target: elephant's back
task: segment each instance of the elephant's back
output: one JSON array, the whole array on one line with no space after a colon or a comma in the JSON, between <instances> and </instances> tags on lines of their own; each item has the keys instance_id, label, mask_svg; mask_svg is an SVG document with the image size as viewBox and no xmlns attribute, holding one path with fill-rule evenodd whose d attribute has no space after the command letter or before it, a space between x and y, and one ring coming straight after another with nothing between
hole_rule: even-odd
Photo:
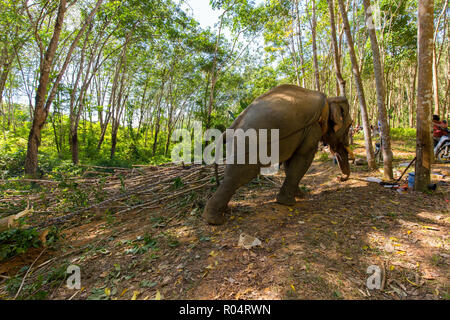
<instances>
[{"instance_id":1,"label":"elephant's back","mask_svg":"<svg viewBox=\"0 0 450 320\"><path fill-rule=\"evenodd\" d=\"M316 123L319 119L327 97L323 93L306 89L293 85L281 85L271 90L265 94L257 98L242 114L233 125L233 128L240 128L244 130L253 129L280 129L280 138L286 137L295 132Z\"/></svg>"},{"instance_id":2,"label":"elephant's back","mask_svg":"<svg viewBox=\"0 0 450 320\"><path fill-rule=\"evenodd\" d=\"M288 84L284 84L276 87L255 99L254 103L262 100L266 100L281 99L281 100L288 99L286 100L295 99L319 99L326 96L323 93L316 91L300 87L300 86Z\"/></svg>"}]
</instances>

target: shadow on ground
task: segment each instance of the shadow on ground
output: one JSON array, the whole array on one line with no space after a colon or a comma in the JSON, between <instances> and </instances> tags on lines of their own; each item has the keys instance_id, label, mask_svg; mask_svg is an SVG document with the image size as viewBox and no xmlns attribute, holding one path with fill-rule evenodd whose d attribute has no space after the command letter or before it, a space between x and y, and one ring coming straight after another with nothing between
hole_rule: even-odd
<instances>
[{"instance_id":1,"label":"shadow on ground","mask_svg":"<svg viewBox=\"0 0 450 320\"><path fill-rule=\"evenodd\" d=\"M153 299L159 295L164 299L449 299L449 244L448 187L443 186L436 193L428 195L409 193L404 195L363 180L369 173L358 169L351 180L341 184L336 181L337 169L330 163L315 162L302 183L311 193L291 207L277 205L274 200L283 176L255 180L236 194L231 202L226 225L217 227L209 226L201 220L201 205L209 195L199 195L193 206L173 206L169 209L154 209L112 218L106 215L89 221L83 221L66 232L66 239L56 251L48 251L37 262L37 274L48 274L72 264L80 265L82 277L82 290L74 291L66 288L64 275L54 286L46 287L48 299ZM378 266L382 272L383 290L368 290L366 283L370 275L367 271L369 266ZM258 238L263 242L261 247L248 250L237 247L239 235L244 232ZM13 277L20 264L29 264L37 255L19 258L3 273ZM33 296L30 289L27 294Z\"/></svg>"}]
</instances>

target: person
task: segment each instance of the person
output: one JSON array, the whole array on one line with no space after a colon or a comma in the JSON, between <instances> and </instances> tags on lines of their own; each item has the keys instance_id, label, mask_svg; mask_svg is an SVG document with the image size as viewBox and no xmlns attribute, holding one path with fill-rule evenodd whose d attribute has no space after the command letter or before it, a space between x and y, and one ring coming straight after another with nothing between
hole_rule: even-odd
<instances>
[{"instance_id":1,"label":"person","mask_svg":"<svg viewBox=\"0 0 450 320\"><path fill-rule=\"evenodd\" d=\"M350 145L353 145L354 141L355 128L354 128L352 124L349 129L349 137Z\"/></svg>"},{"instance_id":2,"label":"person","mask_svg":"<svg viewBox=\"0 0 450 320\"><path fill-rule=\"evenodd\" d=\"M375 137L379 135L380 135L380 127L378 126L374 126L373 129L373 136Z\"/></svg>"},{"instance_id":3,"label":"person","mask_svg":"<svg viewBox=\"0 0 450 320\"><path fill-rule=\"evenodd\" d=\"M433 136L434 146L436 146L439 142L442 137L448 134L448 128L446 123L440 121L440 117L437 115L433 115L433 119L432 123L433 127Z\"/></svg>"}]
</instances>

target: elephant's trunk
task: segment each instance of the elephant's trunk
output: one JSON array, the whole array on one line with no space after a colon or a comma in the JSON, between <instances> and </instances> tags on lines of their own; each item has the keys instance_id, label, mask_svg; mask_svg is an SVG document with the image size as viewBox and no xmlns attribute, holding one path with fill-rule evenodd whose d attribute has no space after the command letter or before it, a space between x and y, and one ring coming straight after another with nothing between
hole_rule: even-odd
<instances>
[{"instance_id":1,"label":"elephant's trunk","mask_svg":"<svg viewBox=\"0 0 450 320\"><path fill-rule=\"evenodd\" d=\"M339 146L337 151L336 152L336 156L340 170L342 171L343 175L340 179L342 182L348 180L350 176L350 175L349 152L346 147L342 145L343 146Z\"/></svg>"}]
</instances>

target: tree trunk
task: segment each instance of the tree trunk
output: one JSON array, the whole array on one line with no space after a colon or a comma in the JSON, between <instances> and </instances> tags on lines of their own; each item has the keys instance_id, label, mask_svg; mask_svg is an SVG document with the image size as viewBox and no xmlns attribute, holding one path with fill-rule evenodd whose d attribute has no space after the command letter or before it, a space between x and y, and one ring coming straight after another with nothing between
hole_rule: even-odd
<instances>
[{"instance_id":1,"label":"tree trunk","mask_svg":"<svg viewBox=\"0 0 450 320\"><path fill-rule=\"evenodd\" d=\"M79 162L79 155L78 136L78 132L76 131L72 133L70 139L71 137L71 143L72 159L73 164L78 164Z\"/></svg>"},{"instance_id":2,"label":"tree trunk","mask_svg":"<svg viewBox=\"0 0 450 320\"><path fill-rule=\"evenodd\" d=\"M438 36L440 23L442 18L446 12L448 5L448 0L446 0L442 11L438 18L437 24L436 25L436 29L434 33L433 40L433 78L434 110L434 114L439 115L440 115L440 111L439 88L439 84L438 80L439 76L437 50L437 38Z\"/></svg>"},{"instance_id":3,"label":"tree trunk","mask_svg":"<svg viewBox=\"0 0 450 320\"><path fill-rule=\"evenodd\" d=\"M297 24L298 36L297 34L298 39L298 43L299 47L298 52L299 50L299 62L301 67L301 71L302 87L306 87L305 76L306 74L304 61L303 44L302 35L301 22L300 17L298 0L295 0L296 14Z\"/></svg>"},{"instance_id":4,"label":"tree trunk","mask_svg":"<svg viewBox=\"0 0 450 320\"><path fill-rule=\"evenodd\" d=\"M416 90L417 84L417 74L418 68L417 61L414 66L414 74L412 88L411 92L410 111L411 109L409 116L409 125L412 129L414 126L414 110L413 105L415 105Z\"/></svg>"},{"instance_id":5,"label":"tree trunk","mask_svg":"<svg viewBox=\"0 0 450 320\"><path fill-rule=\"evenodd\" d=\"M370 10L370 0L363 0L364 6L366 13L366 21L371 22L372 23L367 25L372 49L373 56L374 72L376 84L378 115L378 120L381 125L381 133L384 168L384 178L388 180L393 180L393 171L392 162L393 156L391 146L390 129L387 120L387 114L385 104L385 89L383 72L383 68L381 63L380 54L376 33L374 28L374 24L372 21L372 14Z\"/></svg>"},{"instance_id":6,"label":"tree trunk","mask_svg":"<svg viewBox=\"0 0 450 320\"><path fill-rule=\"evenodd\" d=\"M117 87L119 83L119 76L122 69L123 63L125 58L126 52L128 45L129 38L127 37L124 43L120 57L115 69L113 80L111 87L111 93L109 99L108 106L108 111L106 112L106 116L104 121L102 121L102 116L100 111L100 121L101 131L98 143L97 144L97 152L99 152L103 143L110 120L115 110L114 109L116 102L116 97Z\"/></svg>"},{"instance_id":7,"label":"tree trunk","mask_svg":"<svg viewBox=\"0 0 450 320\"><path fill-rule=\"evenodd\" d=\"M154 138L152 150L152 155L155 156L156 154L158 139L158 137L160 129L161 110L161 108L160 104L158 104L156 120L155 127Z\"/></svg>"},{"instance_id":8,"label":"tree trunk","mask_svg":"<svg viewBox=\"0 0 450 320\"><path fill-rule=\"evenodd\" d=\"M336 29L334 13L334 9L333 0L327 0L330 17L331 33L332 42L334 55L334 63L337 81L338 85L337 87L337 96L341 96L346 97L346 83L342 76L341 71L339 51L336 33Z\"/></svg>"},{"instance_id":9,"label":"tree trunk","mask_svg":"<svg viewBox=\"0 0 450 320\"><path fill-rule=\"evenodd\" d=\"M319 91L321 90L320 81L319 67L317 53L316 28L317 30L316 10L316 6L315 1L317 0L312 0L312 17L310 20L312 36L312 42L313 56L314 68L315 90Z\"/></svg>"},{"instance_id":10,"label":"tree trunk","mask_svg":"<svg viewBox=\"0 0 450 320\"><path fill-rule=\"evenodd\" d=\"M113 160L115 155L116 147L117 143L117 139L118 125L117 128L112 128L111 139L110 159Z\"/></svg>"},{"instance_id":11,"label":"tree trunk","mask_svg":"<svg viewBox=\"0 0 450 320\"><path fill-rule=\"evenodd\" d=\"M299 87L300 85L300 78L299 67L299 63L297 60L297 54L295 46L295 43L294 32L290 33L290 39L292 51L291 55L292 57L293 67L295 71L296 79L296 83ZM295 28L293 24L292 27L293 30ZM291 22L294 23L295 21Z\"/></svg>"},{"instance_id":12,"label":"tree trunk","mask_svg":"<svg viewBox=\"0 0 450 320\"><path fill-rule=\"evenodd\" d=\"M418 0L418 79L417 102L417 147L416 154L417 158L416 165L415 188L416 191L426 192L430 183L430 179L431 165L433 160L432 155L431 120L431 112L433 92L433 87L432 83L433 75L433 41L434 19L434 0Z\"/></svg>"},{"instance_id":13,"label":"tree trunk","mask_svg":"<svg viewBox=\"0 0 450 320\"><path fill-rule=\"evenodd\" d=\"M70 99L69 108L70 112L69 117L69 142L71 150L73 164L77 165L79 161L78 150L78 120L80 116L82 101L81 103L81 99L83 94L84 93L80 92L78 104L75 100L79 85L82 73L83 73L85 56L85 52L89 37L89 31L85 38L81 53L79 68L76 78L75 82L72 87L72 91L70 95ZM76 105L80 106L79 107L77 112ZM87 79L88 74L84 75Z\"/></svg>"},{"instance_id":14,"label":"tree trunk","mask_svg":"<svg viewBox=\"0 0 450 320\"><path fill-rule=\"evenodd\" d=\"M28 175L35 176L37 171L38 161L38 150L41 140L41 131L45 123L49 111L45 108L48 84L53 61L58 46L59 38L63 26L65 11L66 13L66 0L61 0L59 5L53 34L44 57L44 58L40 72L39 85L36 93L34 115L31 129L29 135L27 153L25 163L25 173Z\"/></svg>"},{"instance_id":15,"label":"tree trunk","mask_svg":"<svg viewBox=\"0 0 450 320\"><path fill-rule=\"evenodd\" d=\"M111 143L110 158L112 161L115 155L117 141L117 136L118 130L120 126L120 122L122 115L124 109L128 100L128 94L123 98L124 91L125 85L125 79L127 75L127 67L126 60L124 64L125 66L122 71L123 75L122 76L117 102L113 104L115 104L115 110L113 110L112 126L111 131L112 129L111 136Z\"/></svg>"},{"instance_id":16,"label":"tree trunk","mask_svg":"<svg viewBox=\"0 0 450 320\"><path fill-rule=\"evenodd\" d=\"M5 47L3 51L2 49L2 56L0 62L0 71L1 69L0 76L0 108L2 104L2 102L3 94L7 79L12 66L12 60L13 58L8 56L8 52L6 48Z\"/></svg>"},{"instance_id":17,"label":"tree trunk","mask_svg":"<svg viewBox=\"0 0 450 320\"><path fill-rule=\"evenodd\" d=\"M434 110L434 114L439 115L440 115L440 108L439 93L438 72L437 60L436 49L435 45L433 45L432 64L432 68L433 72L432 76L433 90Z\"/></svg>"},{"instance_id":18,"label":"tree trunk","mask_svg":"<svg viewBox=\"0 0 450 320\"><path fill-rule=\"evenodd\" d=\"M348 19L343 0L338 0L341 14L342 17L349 50L356 87L357 92L360 105L360 110L364 129L365 141L365 146L369 168L371 170L376 170L376 165L373 148L371 134L370 124L368 116L364 90L360 73L359 65L356 56L353 40L351 33L350 25Z\"/></svg>"},{"instance_id":19,"label":"tree trunk","mask_svg":"<svg viewBox=\"0 0 450 320\"><path fill-rule=\"evenodd\" d=\"M59 37L63 26L65 13L67 9L67 0L61 0L59 5L53 34L43 59L40 64L41 68L38 88L36 93L34 117L28 140L28 145L27 154L25 162L25 173L32 176L36 175L38 165L37 161L41 135L41 131L46 121L50 108L57 93L57 89L71 59L72 54L79 40L84 33L86 28L91 22L94 16L101 4L103 0L98 0L95 7L91 11L83 25L70 45L63 63L49 92L48 91L49 80L56 51L58 47Z\"/></svg>"},{"instance_id":20,"label":"tree trunk","mask_svg":"<svg viewBox=\"0 0 450 320\"><path fill-rule=\"evenodd\" d=\"M215 88L217 81L218 78L217 61L218 50L220 45L220 40L222 32L223 22L224 17L225 13L224 12L220 18L220 23L218 32L218 36L216 40L215 48L212 66L211 71L211 79L210 94L208 106L208 110L206 127L210 129L211 123L211 118L214 102L214 98Z\"/></svg>"}]
</instances>

